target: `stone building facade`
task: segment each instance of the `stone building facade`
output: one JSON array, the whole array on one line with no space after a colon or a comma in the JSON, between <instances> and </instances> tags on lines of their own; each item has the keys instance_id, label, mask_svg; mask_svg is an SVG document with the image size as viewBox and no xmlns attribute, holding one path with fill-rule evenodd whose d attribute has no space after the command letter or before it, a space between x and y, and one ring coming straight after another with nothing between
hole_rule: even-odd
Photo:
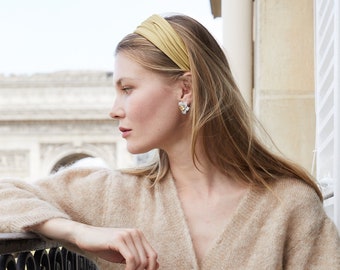
<instances>
[{"instance_id":1,"label":"stone building facade","mask_svg":"<svg viewBox=\"0 0 340 270\"><path fill-rule=\"evenodd\" d=\"M101 164L113 168L128 166L133 161L133 157L126 152L124 142L119 133L116 122L108 117L114 98L114 90L112 82L112 74L104 72L58 72L50 74L36 74L28 76L0 76L0 177L38 178L54 171L60 167L70 164L86 157L94 157L93 161L101 161Z\"/></svg>"}]
</instances>

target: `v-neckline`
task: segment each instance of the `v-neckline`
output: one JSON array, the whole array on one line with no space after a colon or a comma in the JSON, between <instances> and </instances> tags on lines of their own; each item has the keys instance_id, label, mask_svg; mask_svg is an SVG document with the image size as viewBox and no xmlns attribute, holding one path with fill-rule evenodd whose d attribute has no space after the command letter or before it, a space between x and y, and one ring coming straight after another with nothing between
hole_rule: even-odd
<instances>
[{"instance_id":1,"label":"v-neckline","mask_svg":"<svg viewBox=\"0 0 340 270\"><path fill-rule=\"evenodd\" d=\"M172 173L169 173L166 178L167 179L164 179L170 186L168 196L166 196L170 202L167 203L169 203L175 206L176 207L171 208L175 210L173 213L170 213L174 218L182 223L182 228L183 228L182 232L177 232L181 235L180 236L185 238L185 244L188 249L188 254L193 261L189 263L191 263L192 269L198 270L199 266L194 247L191 235L186 217L179 197L178 194L174 179L171 174ZM169 190L164 190L165 193Z\"/></svg>"},{"instance_id":2,"label":"v-neckline","mask_svg":"<svg viewBox=\"0 0 340 270\"><path fill-rule=\"evenodd\" d=\"M230 234L227 232L233 232L232 235L236 235L235 229L232 226L232 224L238 224L240 220L244 219L243 213L248 212L250 203L249 202L252 197L253 188L249 187L240 200L237 206L228 219L222 229L218 234L213 243L208 249L205 255L204 255L199 262L198 260L193 243L193 241L189 226L184 210L182 203L179 196L175 181L173 177L170 172L167 178L168 182L171 184L172 198L176 198L175 203L178 210L176 214L178 215L183 225L186 243L189 249L190 254L194 260L194 265L193 269L200 269L204 264L207 259L213 251L218 245L224 239L226 234Z\"/></svg>"}]
</instances>

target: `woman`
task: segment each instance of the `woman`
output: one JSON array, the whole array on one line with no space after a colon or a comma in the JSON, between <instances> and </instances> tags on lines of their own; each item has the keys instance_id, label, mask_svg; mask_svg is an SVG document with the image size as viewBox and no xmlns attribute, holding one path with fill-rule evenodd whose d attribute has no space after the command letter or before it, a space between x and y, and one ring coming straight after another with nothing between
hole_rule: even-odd
<instances>
[{"instance_id":1,"label":"woman","mask_svg":"<svg viewBox=\"0 0 340 270\"><path fill-rule=\"evenodd\" d=\"M159 148L158 156L154 162L144 167L116 172L105 169L93 168L84 169L69 168L38 182L34 186L18 181L2 181L0 185L0 227L2 231L32 231L60 241L93 257L101 269L325 269L340 269L340 240L335 226L326 215L322 206L322 196L314 180L299 167L271 153L256 137L252 113L245 104L231 74L227 60L221 48L205 28L190 17L179 15L163 18L155 14L140 25L135 32L125 37L117 46L114 73L114 81L117 93L110 116L119 122L119 128L127 143L128 152L136 154Z\"/></svg>"}]
</instances>

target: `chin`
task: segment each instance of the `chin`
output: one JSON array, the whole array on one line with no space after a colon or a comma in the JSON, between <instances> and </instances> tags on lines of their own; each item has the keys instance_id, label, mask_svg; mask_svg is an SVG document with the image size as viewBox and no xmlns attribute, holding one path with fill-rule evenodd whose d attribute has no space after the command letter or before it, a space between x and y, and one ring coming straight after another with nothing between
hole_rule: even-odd
<instances>
[{"instance_id":1,"label":"chin","mask_svg":"<svg viewBox=\"0 0 340 270\"><path fill-rule=\"evenodd\" d=\"M144 147L137 147L129 146L128 144L127 149L127 151L131 154L143 154L152 150L152 148Z\"/></svg>"}]
</instances>

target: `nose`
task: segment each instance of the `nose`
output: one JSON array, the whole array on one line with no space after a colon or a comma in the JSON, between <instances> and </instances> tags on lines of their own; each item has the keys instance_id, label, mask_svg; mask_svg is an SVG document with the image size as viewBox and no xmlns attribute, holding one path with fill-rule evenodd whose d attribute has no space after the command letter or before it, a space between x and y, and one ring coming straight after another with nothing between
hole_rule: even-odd
<instances>
[{"instance_id":1,"label":"nose","mask_svg":"<svg viewBox=\"0 0 340 270\"><path fill-rule=\"evenodd\" d=\"M124 117L125 116L125 112L121 104L118 99L116 99L113 105L109 114L112 119L116 119L117 120Z\"/></svg>"}]
</instances>

